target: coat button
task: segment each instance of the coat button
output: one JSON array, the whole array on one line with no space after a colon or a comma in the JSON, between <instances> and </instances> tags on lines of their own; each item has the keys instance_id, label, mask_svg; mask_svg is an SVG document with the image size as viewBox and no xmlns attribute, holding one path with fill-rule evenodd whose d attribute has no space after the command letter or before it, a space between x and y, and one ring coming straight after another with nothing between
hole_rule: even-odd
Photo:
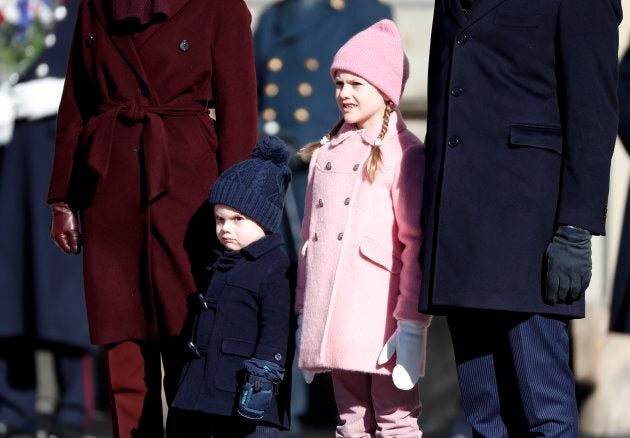
<instances>
[{"instance_id":1,"label":"coat button","mask_svg":"<svg viewBox=\"0 0 630 438\"><path fill-rule=\"evenodd\" d=\"M294 119L300 123L304 123L308 121L310 117L310 115L307 109L303 108L299 108L294 111Z\"/></svg>"},{"instance_id":2,"label":"coat button","mask_svg":"<svg viewBox=\"0 0 630 438\"><path fill-rule=\"evenodd\" d=\"M277 57L275 57L270 59L267 63L267 67L269 71L277 72L281 70L283 66L283 63L281 59Z\"/></svg>"},{"instance_id":3,"label":"coat button","mask_svg":"<svg viewBox=\"0 0 630 438\"><path fill-rule=\"evenodd\" d=\"M318 204L317 204L320 208L324 206L323 200L321 198L318 200Z\"/></svg>"},{"instance_id":4,"label":"coat button","mask_svg":"<svg viewBox=\"0 0 630 438\"><path fill-rule=\"evenodd\" d=\"M453 136L448 139L448 147L449 145L452 149L453 148L462 144L462 141L460 137L458 136Z\"/></svg>"},{"instance_id":5,"label":"coat button","mask_svg":"<svg viewBox=\"0 0 630 438\"><path fill-rule=\"evenodd\" d=\"M347 205L345 206L349 205L350 201L350 199L348 196L344 201L344 205Z\"/></svg>"},{"instance_id":6,"label":"coat button","mask_svg":"<svg viewBox=\"0 0 630 438\"><path fill-rule=\"evenodd\" d=\"M343 10L346 6L345 0L330 0L330 5L333 9L338 10Z\"/></svg>"},{"instance_id":7,"label":"coat button","mask_svg":"<svg viewBox=\"0 0 630 438\"><path fill-rule=\"evenodd\" d=\"M179 49L183 52L185 52L189 50L190 45L188 41L184 39L179 44Z\"/></svg>"},{"instance_id":8,"label":"coat button","mask_svg":"<svg viewBox=\"0 0 630 438\"><path fill-rule=\"evenodd\" d=\"M274 356L274 358L276 361L280 361L282 359L282 355L280 353L276 353Z\"/></svg>"},{"instance_id":9,"label":"coat button","mask_svg":"<svg viewBox=\"0 0 630 438\"><path fill-rule=\"evenodd\" d=\"M41 63L36 67L35 72L35 73L38 78L42 78L47 76L50 70L49 65L46 63Z\"/></svg>"},{"instance_id":10,"label":"coat button","mask_svg":"<svg viewBox=\"0 0 630 438\"><path fill-rule=\"evenodd\" d=\"M357 171L359 168L359 164L355 164L352 169L354 170L352 171Z\"/></svg>"},{"instance_id":11,"label":"coat button","mask_svg":"<svg viewBox=\"0 0 630 438\"><path fill-rule=\"evenodd\" d=\"M464 91L463 88L459 87L453 87L450 92L452 96L458 97L462 95Z\"/></svg>"},{"instance_id":12,"label":"coat button","mask_svg":"<svg viewBox=\"0 0 630 438\"><path fill-rule=\"evenodd\" d=\"M318 237L317 233L314 233L313 237L313 241L318 241Z\"/></svg>"},{"instance_id":13,"label":"coat button","mask_svg":"<svg viewBox=\"0 0 630 438\"><path fill-rule=\"evenodd\" d=\"M332 169L332 165L331 162L327 162L325 166L326 171L327 170L331 170Z\"/></svg>"},{"instance_id":14,"label":"coat button","mask_svg":"<svg viewBox=\"0 0 630 438\"><path fill-rule=\"evenodd\" d=\"M466 43L470 37L467 34L463 33L458 36L456 41L458 45L462 45L466 44Z\"/></svg>"},{"instance_id":15,"label":"coat button","mask_svg":"<svg viewBox=\"0 0 630 438\"><path fill-rule=\"evenodd\" d=\"M85 40L85 43L87 47L91 47L93 45L95 38L91 33L89 34L88 34Z\"/></svg>"},{"instance_id":16,"label":"coat button","mask_svg":"<svg viewBox=\"0 0 630 438\"><path fill-rule=\"evenodd\" d=\"M265 94L270 97L273 97L277 95L279 91L279 87L277 84L273 83L268 83L270 84L265 85L264 90Z\"/></svg>"},{"instance_id":17,"label":"coat button","mask_svg":"<svg viewBox=\"0 0 630 438\"><path fill-rule=\"evenodd\" d=\"M342 240L343 238L343 232L340 232L337 237L338 240Z\"/></svg>"},{"instance_id":18,"label":"coat button","mask_svg":"<svg viewBox=\"0 0 630 438\"><path fill-rule=\"evenodd\" d=\"M280 131L280 125L277 121L273 120L264 123L263 127L263 131L268 135L277 135Z\"/></svg>"},{"instance_id":19,"label":"coat button","mask_svg":"<svg viewBox=\"0 0 630 438\"><path fill-rule=\"evenodd\" d=\"M319 61L316 58L310 57L305 60L305 67L310 71L314 71L318 70L320 65Z\"/></svg>"},{"instance_id":20,"label":"coat button","mask_svg":"<svg viewBox=\"0 0 630 438\"><path fill-rule=\"evenodd\" d=\"M263 120L268 121L272 121L276 119L277 117L277 112L272 108L267 108L262 111L261 116Z\"/></svg>"},{"instance_id":21,"label":"coat button","mask_svg":"<svg viewBox=\"0 0 630 438\"><path fill-rule=\"evenodd\" d=\"M298 92L301 96L306 97L307 97L311 95L313 91L313 89L312 85L306 82L303 82L299 84L298 88Z\"/></svg>"}]
</instances>

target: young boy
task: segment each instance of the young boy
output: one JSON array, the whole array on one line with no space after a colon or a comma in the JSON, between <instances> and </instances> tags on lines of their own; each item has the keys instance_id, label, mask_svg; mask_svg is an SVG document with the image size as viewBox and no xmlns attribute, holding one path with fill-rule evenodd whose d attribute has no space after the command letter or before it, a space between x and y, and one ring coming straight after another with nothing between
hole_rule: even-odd
<instances>
[{"instance_id":1,"label":"young boy","mask_svg":"<svg viewBox=\"0 0 630 438\"><path fill-rule=\"evenodd\" d=\"M211 279L206 292L193 295L191 312L194 318L191 340L186 346L192 357L184 367L177 392L173 402L170 421L186 424L186 436L203 437L280 437L280 430L289 428L290 377L284 377L285 369L291 370L293 352L292 329L292 296L295 270L285 251L282 236L277 232L281 222L285 194L291 175L288 165L290 154L288 147L277 137L269 137L257 143L251 158L227 169L213 185L209 200L214 209L217 237L224 248L210 267Z\"/></svg>"}]
</instances>

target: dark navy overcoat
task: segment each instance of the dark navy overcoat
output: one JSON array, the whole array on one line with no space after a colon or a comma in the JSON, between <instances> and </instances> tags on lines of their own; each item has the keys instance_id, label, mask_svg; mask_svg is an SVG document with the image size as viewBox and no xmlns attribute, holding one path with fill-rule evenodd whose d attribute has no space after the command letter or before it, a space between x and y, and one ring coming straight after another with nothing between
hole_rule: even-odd
<instances>
[{"instance_id":1,"label":"dark navy overcoat","mask_svg":"<svg viewBox=\"0 0 630 438\"><path fill-rule=\"evenodd\" d=\"M583 317L584 299L570 304L547 305L543 300L546 269L545 252L558 223L582 227L596 234L604 234L610 162L617 131L617 75L618 25L622 14L619 0L480 0L466 17L459 0L436 0L431 40L428 91L428 123L426 139L426 165L422 224L425 235L422 253L423 278L419 310L439 314L456 307L542 313Z\"/></svg>"},{"instance_id":2,"label":"dark navy overcoat","mask_svg":"<svg viewBox=\"0 0 630 438\"><path fill-rule=\"evenodd\" d=\"M629 184L622 233L617 262L611 312L611 320L610 324L611 330L630 334L630 186ZM619 69L619 97L620 109L619 136L626 149L630 154L630 50L628 50L622 59Z\"/></svg>"},{"instance_id":3,"label":"dark navy overcoat","mask_svg":"<svg viewBox=\"0 0 630 438\"><path fill-rule=\"evenodd\" d=\"M84 295L81 258L64 255L49 238L50 220L50 208L45 204L54 152L56 118L54 114L34 121L17 120L12 141L0 150L0 227L3 231L0 235L0 337L28 337L41 341L47 341L81 347L89 347L89 339ZM62 81L65 74L68 51L70 46L78 1L66 2L66 14L57 15L58 20L54 29L54 39L48 38L52 45L47 47L19 81L25 84L33 80L49 80L54 77Z\"/></svg>"},{"instance_id":4,"label":"dark navy overcoat","mask_svg":"<svg viewBox=\"0 0 630 438\"><path fill-rule=\"evenodd\" d=\"M243 248L238 259L219 263L223 268L214 264L213 274L205 295L210 309L201 313L193 330L193 340L202 357L192 359L185 364L177 393L172 404L174 408L227 416L234 415L237 391L245 376L243 362L252 357L273 362L285 368L286 372L278 394L261 420L285 429L289 427L290 384L291 378L290 371L293 358L293 337L294 325L292 316L293 288L295 277L294 265L287 256L281 234L271 234Z\"/></svg>"}]
</instances>

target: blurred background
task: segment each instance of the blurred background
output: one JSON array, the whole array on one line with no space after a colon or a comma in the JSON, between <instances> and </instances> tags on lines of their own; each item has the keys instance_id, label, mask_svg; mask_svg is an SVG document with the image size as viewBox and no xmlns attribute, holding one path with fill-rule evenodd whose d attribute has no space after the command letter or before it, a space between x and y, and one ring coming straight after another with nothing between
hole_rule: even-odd
<instances>
[{"instance_id":1,"label":"blurred background","mask_svg":"<svg viewBox=\"0 0 630 438\"><path fill-rule=\"evenodd\" d=\"M80 419L81 426L76 436L110 437L107 397L103 392L99 350L85 345L87 330L81 318L71 314L67 302L83 303L78 267L58 268L59 258L65 258L47 238L48 215L45 200L53 146L55 110L30 115L27 104L32 100L46 100L39 90L34 94L24 93L26 111L18 114L12 138L0 151L0 230L12 238L0 241L0 380L10 371L2 363L26 347L26 357L34 358L32 376L19 409L33 403L33 415L40 417L40 437L47 436L42 430ZM260 133L279 135L296 148L325 135L337 119L332 84L327 73L334 52L353 34L381 18L392 17L401 30L411 72L401 104L402 113L411 130L422 139L425 133L427 69L433 0L303 0L288 2L269 0L245 0L253 15L252 28L255 32L260 108ZM611 299L630 177L630 157L619 143L613 157L606 237L593 238L593 278L587 294L587 318L573 322L574 368L578 383L583 437L630 437L630 335L608 332ZM425 437L469 437L469 432L459 417L459 397L449 335L444 319L436 317L430 330L426 375L419 385L424 408L421 419ZM23 81L63 77L69 35L74 20L72 3L56 1L67 9L65 14L53 12L53 25L43 26L39 49L27 60L28 67L20 66L21 76L10 76L16 61L8 56L5 30L8 18L0 13L0 84L0 138L5 132L3 92ZM337 417L328 376L320 375L310 387L296 378L293 393L294 426L290 436L318 437L332 436ZM78 389L90 399L75 401L81 417L66 421L60 411L69 384L60 372L59 352L69 350L52 337L39 315L52 313L32 305L42 300L38 293L52 295L64 310L56 314L56 321L74 321L71 330L81 338L70 344L70 352L83 358L79 370L84 387ZM303 208L305 166L293 162L294 180L287 202L284 233L295 248L300 243L295 239ZM620 57L630 44L630 20L626 19L620 26ZM0 381L0 438L7 401L3 394L6 386ZM43 137L34 139L24 134L41 128ZM38 224L39 232L24 230L22 224ZM54 282L64 271L73 277L65 282ZM18 306L9 307L10 297L22 297ZM630 0L622 0L625 11L630 10ZM53 283L56 288L43 288L40 284ZM4 324L23 314L15 324ZM0 1L0 12L7 2Z\"/></svg>"}]
</instances>

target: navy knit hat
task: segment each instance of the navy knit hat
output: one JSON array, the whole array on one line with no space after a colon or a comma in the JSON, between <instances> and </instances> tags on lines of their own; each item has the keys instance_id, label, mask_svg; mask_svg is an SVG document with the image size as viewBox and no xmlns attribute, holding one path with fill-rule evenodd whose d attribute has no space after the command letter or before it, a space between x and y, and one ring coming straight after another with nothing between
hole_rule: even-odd
<instances>
[{"instance_id":1,"label":"navy knit hat","mask_svg":"<svg viewBox=\"0 0 630 438\"><path fill-rule=\"evenodd\" d=\"M212 187L209 199L210 204L223 204L233 208L248 216L260 225L265 231L272 232L277 230L281 222L283 208L286 191L291 178L291 172L288 166L291 152L288 146L280 139L272 136L264 138L258 142L252 154L252 158L233 165L220 175Z\"/></svg>"}]
</instances>

